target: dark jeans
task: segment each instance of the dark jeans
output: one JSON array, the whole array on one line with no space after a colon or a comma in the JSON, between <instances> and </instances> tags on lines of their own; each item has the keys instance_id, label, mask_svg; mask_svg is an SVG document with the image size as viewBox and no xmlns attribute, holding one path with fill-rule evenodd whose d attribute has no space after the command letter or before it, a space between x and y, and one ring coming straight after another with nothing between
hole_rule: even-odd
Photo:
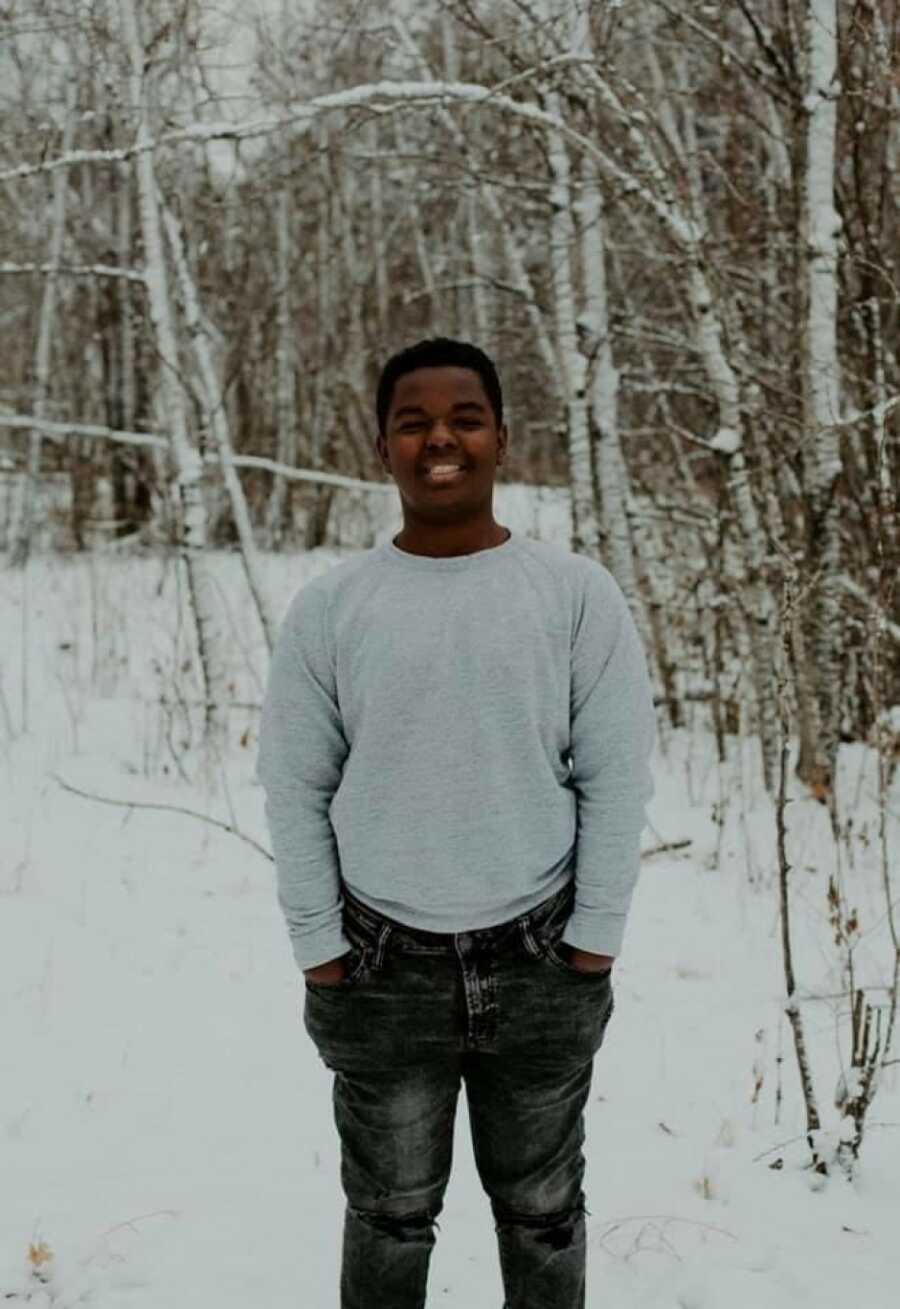
<instances>
[{"instance_id":1,"label":"dark jeans","mask_svg":"<svg viewBox=\"0 0 900 1309\"><path fill-rule=\"evenodd\" d=\"M423 1309L435 1219L441 1210L451 1167L454 1121L460 1083L465 1082L476 1165L493 1211L507 1309L585 1309L584 1136L583 1111L591 1084L592 1066L614 1007L610 973L589 974L573 970L559 941L572 910L574 891L571 883L529 914L489 929L444 936L406 927L373 912L344 892L344 930L353 947L346 979L335 985L306 983L304 1024L326 1066L334 1072L334 1112L341 1145L341 1180L346 1197L341 1280L341 1309Z\"/></svg>"}]
</instances>

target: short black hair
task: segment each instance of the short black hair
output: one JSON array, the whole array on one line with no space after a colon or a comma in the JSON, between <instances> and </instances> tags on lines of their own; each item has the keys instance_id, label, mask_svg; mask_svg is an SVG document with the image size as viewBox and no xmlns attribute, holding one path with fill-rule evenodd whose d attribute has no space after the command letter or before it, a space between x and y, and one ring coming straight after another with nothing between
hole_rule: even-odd
<instances>
[{"instance_id":1,"label":"short black hair","mask_svg":"<svg viewBox=\"0 0 900 1309\"><path fill-rule=\"evenodd\" d=\"M423 340L394 354L383 367L377 386L376 399L376 410L379 433L385 438L388 415L396 383L403 376L420 368L457 367L472 370L479 375L499 428L503 419L503 405L501 385L495 364L482 350L473 344L442 337Z\"/></svg>"}]
</instances>

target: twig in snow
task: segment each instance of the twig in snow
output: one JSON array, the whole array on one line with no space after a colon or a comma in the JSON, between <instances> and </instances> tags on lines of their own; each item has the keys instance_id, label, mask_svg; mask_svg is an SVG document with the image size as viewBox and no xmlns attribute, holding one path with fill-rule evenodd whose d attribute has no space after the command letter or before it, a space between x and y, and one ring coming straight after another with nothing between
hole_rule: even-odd
<instances>
[{"instance_id":1,"label":"twig in snow","mask_svg":"<svg viewBox=\"0 0 900 1309\"><path fill-rule=\"evenodd\" d=\"M123 1228L128 1227L135 1231L133 1224L146 1219L161 1215L173 1217L179 1216L179 1211L171 1209L161 1209L146 1214L138 1215L131 1219L116 1224L100 1233L101 1238L110 1234Z\"/></svg>"},{"instance_id":2,"label":"twig in snow","mask_svg":"<svg viewBox=\"0 0 900 1309\"><path fill-rule=\"evenodd\" d=\"M659 853L686 848L692 844L692 839L688 838L684 838L676 841L664 842L641 852L641 859L646 858Z\"/></svg>"},{"instance_id":3,"label":"twig in snow","mask_svg":"<svg viewBox=\"0 0 900 1309\"><path fill-rule=\"evenodd\" d=\"M119 807L175 812L203 821L239 838L251 846L270 862L274 862L274 856L254 839L230 824L181 806L163 803L120 799L102 796L76 788L54 773L50 777L65 790L80 797Z\"/></svg>"}]
</instances>

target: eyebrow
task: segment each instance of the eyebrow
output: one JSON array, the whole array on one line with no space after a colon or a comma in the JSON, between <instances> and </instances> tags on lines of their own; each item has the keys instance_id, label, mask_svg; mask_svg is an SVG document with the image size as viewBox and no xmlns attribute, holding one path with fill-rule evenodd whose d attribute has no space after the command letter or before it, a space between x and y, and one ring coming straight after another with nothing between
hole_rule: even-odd
<instances>
[{"instance_id":1,"label":"eyebrow","mask_svg":"<svg viewBox=\"0 0 900 1309\"><path fill-rule=\"evenodd\" d=\"M422 415L427 412L420 406L404 406L394 411L391 419L395 421L404 416ZM452 411L467 410L473 410L481 413L486 412L486 407L481 403L476 401L456 402L452 407Z\"/></svg>"}]
</instances>

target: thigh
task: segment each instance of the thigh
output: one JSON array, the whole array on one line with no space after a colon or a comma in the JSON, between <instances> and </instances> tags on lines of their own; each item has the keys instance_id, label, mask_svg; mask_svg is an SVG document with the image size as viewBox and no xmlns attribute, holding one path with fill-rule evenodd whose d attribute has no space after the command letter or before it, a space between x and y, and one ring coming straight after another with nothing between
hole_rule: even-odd
<instances>
[{"instance_id":1,"label":"thigh","mask_svg":"<svg viewBox=\"0 0 900 1309\"><path fill-rule=\"evenodd\" d=\"M352 1207L392 1217L427 1211L439 1212L451 1169L454 1126L460 1080L459 1067L450 1063L437 1065L416 1065L367 1074L336 1074L334 1090L335 1121L341 1143L341 1178L346 1197Z\"/></svg>"},{"instance_id":2,"label":"thigh","mask_svg":"<svg viewBox=\"0 0 900 1309\"><path fill-rule=\"evenodd\" d=\"M346 985L305 985L304 1024L324 1063L335 1073L334 1096L335 1121L341 1143L341 1173L345 1193L352 1207L392 1216L437 1209L450 1172L454 1123L461 1078L456 1035L456 985L452 961L442 956L412 957L389 945L383 959L363 941L353 953Z\"/></svg>"},{"instance_id":3,"label":"thigh","mask_svg":"<svg viewBox=\"0 0 900 1309\"><path fill-rule=\"evenodd\" d=\"M583 1176L584 1109L592 1081L593 1059L600 1047L613 1009L611 976L579 974L570 968L548 939L529 940L495 961L494 979L498 1013L496 1043L491 1051L467 1053L463 1064L475 1157L483 1185L491 1198L520 1213L540 1215L558 1212L577 1202Z\"/></svg>"},{"instance_id":4,"label":"thigh","mask_svg":"<svg viewBox=\"0 0 900 1309\"><path fill-rule=\"evenodd\" d=\"M584 1139L583 1112L592 1080L592 1060L570 1061L556 1066L479 1053L467 1055L463 1067L472 1136L473 1151L482 1185L493 1202L520 1215L547 1215L562 1212L578 1201L584 1173L583 1143Z\"/></svg>"}]
</instances>

